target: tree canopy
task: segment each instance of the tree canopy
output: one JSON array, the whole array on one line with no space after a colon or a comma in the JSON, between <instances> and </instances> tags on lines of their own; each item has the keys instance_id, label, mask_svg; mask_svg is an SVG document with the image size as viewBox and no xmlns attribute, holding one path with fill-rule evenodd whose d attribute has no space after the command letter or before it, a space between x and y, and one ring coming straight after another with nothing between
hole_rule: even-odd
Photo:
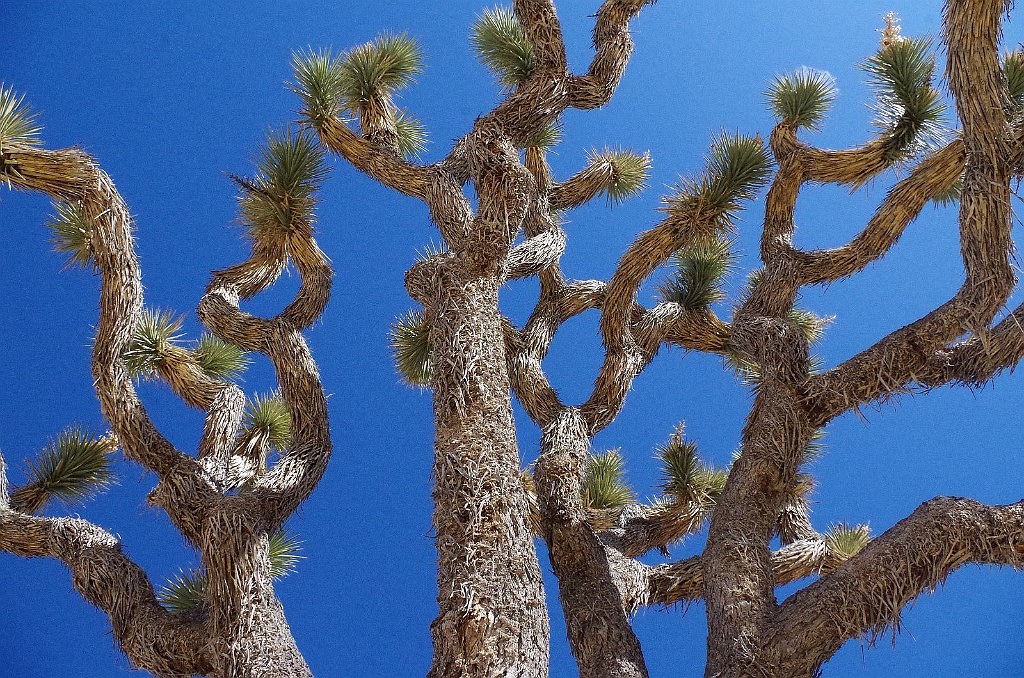
<instances>
[{"instance_id":1,"label":"tree canopy","mask_svg":"<svg viewBox=\"0 0 1024 678\"><path fill-rule=\"evenodd\" d=\"M0 47L0 80L27 94L51 148L80 144L100 160L131 206L149 304L168 312L163 329L198 339L202 329L192 312L212 271L240 259L237 187L229 175L254 177L267 127L294 128L299 102L289 88L292 52L371 44L401 51L403 35L415 40L423 68L390 74L354 72L340 85L347 100L363 105L360 81L412 82L394 102L428 134L420 158L436 161L529 65L529 54L513 64L487 58L505 74L497 79L473 56L473 23L487 7L471 1L430 5L402 1L369 6L288 4L266 11L230 5L125 11L19 6L0 9L5 25L19 27ZM438 239L424 207L373 183L341 162L331 162L319 205L319 242L337 270L334 299L308 337L329 394L335 456L322 484L288 526L303 542L297 572L277 584L298 642L316 675L423 675L431 656L427 627L435 612L434 553L430 538L431 399L402 382L388 345L391 324L414 307L402 285L403 272ZM768 133L775 122L767 91L778 76L796 72L806 85L835 93L827 114L812 107L795 112L817 147L846 148L872 136L871 81L886 65L867 61L877 50L884 12L899 9L906 35L932 37L939 33L941 2L916 2L906 8L868 1L843 10L808 2L687 4L662 1L635 20L636 51L616 96L602 111L567 114L550 164L567 177L602 155L627 150L651 154L646 188L615 192L571 214L564 267L572 277L607 279L635 235L660 221L660 199L703 168L709 145L723 135ZM969 496L991 504L1017 501L1024 478L1009 433L1024 389L1019 375L1005 373L990 387L915 393L830 423L815 463L815 526L868 524L876 536L935 494ZM66 256L47 251L47 203L36 196L4 194L0 212L10 242L3 285L8 418L0 439L13 479L22 480L21 460L82 430L104 432L87 365L95 318L95 281L83 270L62 271ZM636 382L620 419L595 440L596 451L609 451L595 475L623 468L630 492L644 499L671 487L658 456L689 464L669 449L680 421L703 459L721 468L730 463L750 401L749 390L719 358L666 349ZM992 675L1011 675L1020 657L1015 630L1024 619L1014 602L1019 574L973 568L955 573L941 596L926 596L904 614L903 634L863 655L854 641L826 666L824 675L967 674L984 664ZM814 349L824 366L834 365L948 298L962 279L954 206L928 206L889 255L856 278L806 292L800 306L833 319ZM4 557L0 605L18 624L4 630L0 651L21 675L57 675L117 664L104 617L79 599L56 563ZM149 485L132 466L116 462L116 483L78 512L121 536L128 551L158 579L189 571L196 560L161 514L143 508ZM798 204L796 243L808 248L839 245L859 231L900 174L887 172L854 196L845 187L810 188ZM653 676L703 664L705 623L700 603L685 609L643 610L636 623ZM573 403L585 397L600 364L598 316L590 311L563 327L545 364L562 396ZM696 302L718 302L726 315L756 264L764 191L734 221L733 270ZM140 389L158 421L183 446L194 447L203 424L158 384L144 381ZM560 7L571 64L587 63L592 7ZM699 253L683 262L675 282L667 269L640 292L647 300L674 293L686 304ZM505 313L520 323L534 303L536 284L512 282L502 292ZM552 608L552 675L575 675L556 602ZM245 390L271 396L272 373L257 359L243 374ZM524 465L536 458L539 434L525 418L517 428ZM703 536L670 545L673 560L701 552ZM1008 22L1004 42L1009 48L1021 42L1019 23ZM265 311L291 293L286 289L259 303Z\"/></svg>"}]
</instances>

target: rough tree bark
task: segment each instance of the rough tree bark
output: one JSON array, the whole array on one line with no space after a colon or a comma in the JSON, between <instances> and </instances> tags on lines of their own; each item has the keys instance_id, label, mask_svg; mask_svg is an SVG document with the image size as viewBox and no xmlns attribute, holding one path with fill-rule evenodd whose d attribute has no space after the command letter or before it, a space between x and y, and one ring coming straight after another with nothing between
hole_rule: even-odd
<instances>
[{"instance_id":1,"label":"rough tree bark","mask_svg":"<svg viewBox=\"0 0 1024 678\"><path fill-rule=\"evenodd\" d=\"M810 521L804 473L817 431L849 410L895 397L912 385L983 384L1024 357L1023 306L995 322L1013 289L1010 182L1024 171L1024 92L1011 92L1006 71L1023 56L1000 57L1000 30L1010 0L949 0L943 19L946 74L963 131L922 154L921 140L941 111L927 45L903 37L890 15L881 49L869 66L893 115L876 140L839 152L813 148L797 135L820 119L832 98L830 81L809 71L778 80L770 92L778 123L769 138L722 135L710 152L707 168L666 199L663 219L629 246L609 281L566 279L559 262L568 244L562 215L602 195L620 201L643 186L648 158L606 151L565 182L554 179L543 140L567 110L600 108L613 96L632 51L628 24L651 0L603 0L595 18L593 60L585 74L570 73L553 1L518 0L481 18L476 44L508 89L506 97L432 166L408 160L409 127L392 98L418 69L414 47L404 38L383 38L345 54L301 53L294 64L306 133L278 141L256 178L238 180L253 248L249 260L215 273L197 313L222 341L269 357L276 371L292 437L275 458L267 436L244 430L246 397L236 385L203 369L196 354L165 341L154 349L153 369L186 403L207 412L203 438L194 456L178 450L156 429L135 392L127 360L145 314L129 211L107 176L80 150L42 151L32 133L0 138L0 175L15 188L45 193L77 210L87 228L79 253L101 274L100 317L92 359L96 390L119 449L159 479L150 497L202 556L202 606L186 614L169 611L111 534L81 519L39 517L46 495L38 486L9 491L0 458L0 549L18 555L60 558L71 570L75 587L109 616L115 639L134 666L160 676L310 676L273 590L270 539L320 482L331 453L326 401L303 331L320 317L330 296L331 267L313 238L314 194L322 177L320 144L375 180L425 203L445 245L409 270L405 287L424 310L418 334L434 403L434 530L438 555L438 614L431 627L434 649L431 678L547 675L549 629L535 538L544 539L581 676L643 678L649 673L629 617L641 606L705 600L708 629L706 676L813 676L846 640L898 626L900 609L965 563L1024 564L1024 503L990 507L960 498L936 498L872 542L861 528L817 532ZM667 468L663 498L645 505L622 495L619 480L602 481L590 441L617 418L633 381L665 345L727 356L751 379L755 395L735 461L727 471L702 464L679 429L661 454ZM832 369L815 372L808 351L818 327L795 307L799 290L853 275L890 250L927 202L958 187L965 282L950 301ZM840 184L856 189L899 163L908 167L860 234L840 248L804 252L792 244L797 199L807 184ZM768 183L759 270L727 323L709 308L722 292L697 274L725 265L725 236L742 204ZM580 404L563 403L541 365L560 326L586 310L600 311L604 358L590 395ZM248 315L238 305L270 286L290 263L303 279L294 301L272 319ZM503 317L497 300L504 282L536 276L539 302L522 328ZM637 558L707 526L707 546L700 556L652 567ZM542 433L533 472L523 472L512 413L513 395ZM637 302L642 284L671 259L679 268L651 309ZM775 588L813 575L818 579L779 604Z\"/></svg>"}]
</instances>

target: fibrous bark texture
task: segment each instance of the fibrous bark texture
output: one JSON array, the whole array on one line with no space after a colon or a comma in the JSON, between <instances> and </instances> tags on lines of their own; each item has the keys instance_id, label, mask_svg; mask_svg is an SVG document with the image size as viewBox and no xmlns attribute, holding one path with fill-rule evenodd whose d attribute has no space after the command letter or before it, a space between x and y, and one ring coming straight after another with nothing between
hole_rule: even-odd
<instances>
[{"instance_id":1,"label":"fibrous bark texture","mask_svg":"<svg viewBox=\"0 0 1024 678\"><path fill-rule=\"evenodd\" d=\"M79 150L42 151L31 132L0 139L0 176L15 188L45 193L74 210L83 226L74 256L96 267L102 282L92 376L111 434L104 442L158 477L150 497L201 555L200 605L187 612L169 609L111 534L81 519L40 517L50 492L41 482L9 491L0 458L0 550L63 560L83 596L108 614L115 638L134 666L160 676L310 676L273 589L272 539L320 481L331 454L326 397L303 333L320 318L330 297L332 269L313 237L315 193L323 177L322 153L333 152L376 181L424 203L444 242L406 272L406 288L423 309L402 335L414 362L407 378L431 389L434 410L433 531L438 558L438 591L430 678L544 677L548 671L548 609L534 540L544 540L579 673L588 678L647 678L648 668L630 616L641 607L704 600L708 627L706 677L814 676L845 641L898 628L900 609L964 564L1024 565L1024 503L989 507L964 498L936 498L872 541L862 525L817 532L809 515L811 479L805 472L821 430L835 418L918 387L985 383L1024 358L1024 306L999 316L1013 290L1010 184L1024 172L1024 90L1024 54L1000 57L1000 30L1009 0L948 0L944 17L945 74L962 130L940 141L931 139L942 113L929 44L902 37L895 16L887 16L880 52L868 60L883 116L878 137L858 148L834 152L810 146L798 133L817 124L835 93L830 77L805 70L777 80L768 94L778 122L768 138L723 134L710 149L706 167L666 198L659 222L640 233L607 281L568 279L559 263L569 244L568 213L596 198L623 201L643 188L650 158L623 151L594 152L583 170L560 182L546 157L566 110L600 108L614 95L633 48L628 24L651 0L603 0L595 16L593 60L584 74L571 73L553 0L517 0L480 18L474 42L507 90L503 99L432 165L409 160L419 135L393 98L419 69L418 52L408 37L386 36L337 57L323 51L295 56L304 133L274 139L256 177L236 179L252 248L249 260L215 272L197 315L220 341L267 356L276 370L288 440L256 425L242 389L170 339L173 327L140 349L139 330L147 322L129 212L109 177ZM658 453L666 470L660 498L641 504L622 483L621 454L594 454L591 441L620 415L633 382L666 345L723 356L754 390L735 461L726 469L703 463L680 427ZM949 301L829 370L816 370L809 349L825 323L795 307L801 289L854 275L889 252L929 201L955 195L965 279ZM808 184L839 184L856 190L897 165L904 170L862 231L842 247L804 252L793 244L797 199ZM599 312L604 355L586 400L564 403L543 367L559 327L586 311ZM727 322L710 308L721 300L735 214L767 185L760 263ZM141 354L146 369L207 418L196 454L179 451L155 427L133 387ZM270 286L289 265L301 275L300 291L270 319L249 315L239 304ZM537 304L521 327L502 315L499 299L506 281L533 277L539 285ZM639 559L706 528L708 541L701 555L652 567ZM540 450L521 456L513 416L513 396L541 433ZM674 270L650 308L637 296L649 279L668 265ZM780 603L776 588L810 576L818 579Z\"/></svg>"}]
</instances>

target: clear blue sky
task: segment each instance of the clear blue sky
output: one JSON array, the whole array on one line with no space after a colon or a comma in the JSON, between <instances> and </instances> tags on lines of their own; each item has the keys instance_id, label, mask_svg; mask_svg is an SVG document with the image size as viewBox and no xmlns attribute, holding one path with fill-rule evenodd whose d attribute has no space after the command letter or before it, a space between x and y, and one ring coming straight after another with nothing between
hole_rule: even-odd
<instances>
[{"instance_id":1,"label":"clear blue sky","mask_svg":"<svg viewBox=\"0 0 1024 678\"><path fill-rule=\"evenodd\" d=\"M191 337L200 331L193 312L211 271L244 257L230 173L245 174L264 132L294 120L297 101L285 88L291 51L309 46L349 47L385 31L407 31L422 43L428 69L401 100L428 125L433 140L425 160L435 160L499 99L491 78L469 53L467 34L474 17L488 5L479 0L362 2L126 2L54 3L8 0L0 4L0 79L25 93L42 116L48 146L82 145L109 171L134 212L148 304L187 312ZM279 592L301 649L317 676L420 676L431 658L428 625L435 612L434 554L430 538L431 409L429 395L399 385L387 345L388 324L411 306L401 282L416 250L437 237L422 206L374 184L339 161L323 193L319 242L337 267L334 299L310 338L330 399L336 454L321 486L290 523L307 542L299 571L279 583ZM568 114L564 143L552 160L562 178L582 167L586 148L619 145L653 152L651 187L625 207L609 208L600 201L571 215L565 271L576 278L607 278L629 241L659 220L658 199L678 177L700 169L706 143L721 129L768 133L772 123L761 94L774 75L806 65L829 70L842 92L817 144L842 148L869 138L869 94L855 65L875 50L882 13L900 11L906 35L938 34L940 1L835 3L662 0L635 22L636 52L613 104L597 112ZM941 390L836 421L827 431L828 454L814 467L820 480L813 521L820 530L837 521L868 522L878 534L932 496L951 493L1002 504L1020 499L1024 480L1014 428L1024 389L1021 375L1005 375L980 392ZM97 307L97 279L79 270L61 272L62 259L47 250L45 197L0 194L0 224L6 241L0 292L0 370L6 395L0 444L17 483L21 461L70 423L103 428L89 374L88 349ZM1023 663L1021 573L973 568L954 574L937 596L925 596L909 611L894 650L887 637L872 651L850 642L825 669L824 676L1017 676ZM893 253L854 280L805 294L805 306L837 318L820 349L827 365L835 363L946 300L961 282L954 211L927 208ZM681 419L707 458L724 464L737 444L750 396L714 359L667 349L636 383L623 416L594 442L601 448L622 447L636 492L651 496L659 474L651 455ZM118 676L129 667L115 651L103 615L79 599L60 564L0 555L0 676ZM161 514L143 503L154 480L132 465L119 465L120 485L76 511L121 536L126 549L159 582L196 561ZM636 624L653 676L701 674L704 654L703 606L640 612ZM839 245L861 228L892 178L855 197L833 189L807 190L798 209L799 245ZM583 398L599 365L597 316L591 312L564 328L546 365L566 401ZM157 384L142 391L162 431L183 449L195 449L202 420ZM596 0L560 3L572 64L585 67ZM575 676L553 587L553 677ZM754 268L761 207L755 203L740 224L741 271ZM525 283L506 287L504 304L513 317L522 318L534 291ZM273 386L267 364L256 364L244 378L247 391L266 392ZM519 423L524 464L535 458L538 434L526 420ZM268 311L295 287L293 278L254 309ZM673 559L700 552L700 537L673 548ZM1006 33L1011 47L1024 39L1013 26Z\"/></svg>"}]
</instances>

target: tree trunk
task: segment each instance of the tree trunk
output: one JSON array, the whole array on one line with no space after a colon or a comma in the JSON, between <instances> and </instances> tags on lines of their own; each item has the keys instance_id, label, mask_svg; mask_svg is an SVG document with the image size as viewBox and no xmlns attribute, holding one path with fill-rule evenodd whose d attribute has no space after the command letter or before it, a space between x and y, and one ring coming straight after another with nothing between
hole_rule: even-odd
<instances>
[{"instance_id":1,"label":"tree trunk","mask_svg":"<svg viewBox=\"0 0 1024 678\"><path fill-rule=\"evenodd\" d=\"M520 477L520 465L511 408L496 277L452 257L437 265L432 298L428 300L434 365L433 380L436 432L434 473L434 525L439 562L439 614L431 626L435 659L429 673L430 678L520 676L524 678L547 675L549 633L540 571L532 534L527 522L528 502Z\"/></svg>"}]
</instances>

